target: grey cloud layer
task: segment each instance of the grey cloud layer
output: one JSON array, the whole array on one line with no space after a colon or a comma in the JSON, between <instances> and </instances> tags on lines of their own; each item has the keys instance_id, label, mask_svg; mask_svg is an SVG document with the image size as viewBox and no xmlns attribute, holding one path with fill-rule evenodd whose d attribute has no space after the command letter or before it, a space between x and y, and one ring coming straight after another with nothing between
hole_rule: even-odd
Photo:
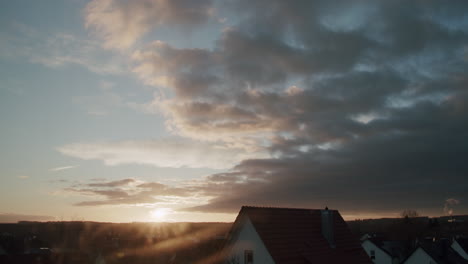
<instances>
[{"instance_id":1,"label":"grey cloud layer","mask_svg":"<svg viewBox=\"0 0 468 264\"><path fill-rule=\"evenodd\" d=\"M468 2L455 0L449 4L437 1L263 1L231 1L226 5L239 21L222 31L213 49L193 49L177 48L159 40L133 53L134 72L147 84L166 87L175 94L171 99L155 98L155 103L167 116L170 127L175 133L192 139L220 141L249 149L267 149L273 158L244 160L227 173L207 177L200 190L214 197L209 203L191 210L234 212L243 204L302 206L331 206L347 211L392 211L410 207L424 210L429 213L441 213L445 200L453 196L463 203L468 197L463 187L468 185L468 168L464 159L468 153L467 126L468 78ZM222 9L218 2L213 2L214 7Z\"/></svg>"}]
</instances>

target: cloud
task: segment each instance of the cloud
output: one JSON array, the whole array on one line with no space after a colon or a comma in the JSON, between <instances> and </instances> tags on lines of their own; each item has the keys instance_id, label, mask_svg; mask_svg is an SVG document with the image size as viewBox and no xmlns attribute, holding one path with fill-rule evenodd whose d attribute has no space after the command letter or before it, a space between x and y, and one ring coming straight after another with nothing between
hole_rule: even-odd
<instances>
[{"instance_id":1,"label":"cloud","mask_svg":"<svg viewBox=\"0 0 468 264\"><path fill-rule=\"evenodd\" d=\"M238 19L219 33L216 43L210 48L180 48L161 40L137 46L132 54L133 71L145 84L154 86L159 92L145 104L133 106L149 113L163 113L167 119L167 129L178 136L222 146L222 152L212 146L171 142L132 142L68 145L59 149L62 153L85 159L99 159L111 165L130 162L175 167L223 167L238 162L231 170L204 178L191 187L210 199L207 203L186 209L210 212L236 212L241 205L248 204L305 207L334 207L347 213L372 212L398 212L405 208L414 208L423 213L438 214L441 202L449 195L462 200L468 198L463 186L467 185L468 166L464 160L468 153L467 124L468 107L466 47L468 39L467 1L455 1L449 5L427 0L422 6L418 1L365 2L291 1L229 1L224 12ZM160 21L158 1L148 4L148 12L139 9L144 1L126 5L112 1L94 1L93 5L105 3L104 9L110 16L87 23L104 36L104 45L110 48L129 48L154 25L163 26L172 21L182 27L190 27L169 11L169 18ZM255 155L245 157L227 155L232 149L250 151ZM133 20L124 19L130 14L136 14ZM159 153L158 149L167 149L167 153ZM257 155L267 151L268 155Z\"/></svg>"},{"instance_id":2,"label":"cloud","mask_svg":"<svg viewBox=\"0 0 468 264\"><path fill-rule=\"evenodd\" d=\"M112 58L111 55L103 53L102 49L97 44L97 43L90 40L84 40L72 35L66 34L57 34L45 40L46 41L42 47L38 47L38 50L30 55L30 60L34 63L38 63L52 68L61 67L65 65L78 65L83 67L94 73L109 75L121 74L124 70L125 65L125 61L119 61L115 58Z\"/></svg>"},{"instance_id":3,"label":"cloud","mask_svg":"<svg viewBox=\"0 0 468 264\"><path fill-rule=\"evenodd\" d=\"M87 186L92 187L115 187L128 185L135 182L135 180L133 179L125 179L121 180L113 181L101 183L92 183L87 185Z\"/></svg>"},{"instance_id":4,"label":"cloud","mask_svg":"<svg viewBox=\"0 0 468 264\"><path fill-rule=\"evenodd\" d=\"M15 223L19 221L51 221L55 220L55 218L51 216L31 215L20 214L14 213L0 213L0 223Z\"/></svg>"},{"instance_id":5,"label":"cloud","mask_svg":"<svg viewBox=\"0 0 468 264\"><path fill-rule=\"evenodd\" d=\"M65 145L58 148L58 151L66 155L86 160L101 160L107 165L113 166L123 164L142 164L160 167L168 167L179 168L183 167L194 168L207 168L220 169L227 168L247 157L254 155L246 152L241 149L229 148L217 144L189 141L181 139L170 138L162 140L134 141L123 141L96 143L77 143Z\"/></svg>"},{"instance_id":6,"label":"cloud","mask_svg":"<svg viewBox=\"0 0 468 264\"><path fill-rule=\"evenodd\" d=\"M6 29L0 35L0 56L4 58L11 59L25 58L31 62L53 68L63 67L71 65L76 65L84 68L92 72L103 75L114 75L123 73L127 64L126 60L104 51L100 46L99 42L67 33L59 33L47 34L24 25L16 23L6 24Z\"/></svg>"},{"instance_id":7,"label":"cloud","mask_svg":"<svg viewBox=\"0 0 468 264\"><path fill-rule=\"evenodd\" d=\"M181 199L187 199L187 197L192 197L193 199L197 199L197 191L189 187L175 187L156 182L144 182L129 178L115 181L102 182L98 183L76 184L70 187L63 189L62 193L72 194L92 198L95 200L82 201L75 204L75 206L108 206L113 205L142 206L150 206L163 203L170 204Z\"/></svg>"},{"instance_id":8,"label":"cloud","mask_svg":"<svg viewBox=\"0 0 468 264\"><path fill-rule=\"evenodd\" d=\"M27 179L31 177L27 175L20 175L18 176L17 177L17 178L25 180L23 179Z\"/></svg>"},{"instance_id":9,"label":"cloud","mask_svg":"<svg viewBox=\"0 0 468 264\"><path fill-rule=\"evenodd\" d=\"M205 22L212 16L213 9L211 6L211 1L203 0L197 2L182 0L173 1L165 0L139 0L130 2L118 0L94 0L87 4L85 11L85 15L86 27L92 29L95 34L104 40L104 47L114 49L126 49L131 47L136 41L153 28L160 26L167 25L173 26L178 25L189 27Z\"/></svg>"},{"instance_id":10,"label":"cloud","mask_svg":"<svg viewBox=\"0 0 468 264\"><path fill-rule=\"evenodd\" d=\"M72 169L77 167L75 166L60 166L62 167L58 167L50 168L49 171L53 172L64 171L62 170L67 170Z\"/></svg>"}]
</instances>

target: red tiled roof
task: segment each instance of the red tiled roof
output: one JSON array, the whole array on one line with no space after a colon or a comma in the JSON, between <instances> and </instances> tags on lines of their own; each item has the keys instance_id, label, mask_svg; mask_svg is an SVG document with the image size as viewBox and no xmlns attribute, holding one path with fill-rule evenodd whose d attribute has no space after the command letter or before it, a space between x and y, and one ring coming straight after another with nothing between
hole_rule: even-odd
<instances>
[{"instance_id":1,"label":"red tiled roof","mask_svg":"<svg viewBox=\"0 0 468 264\"><path fill-rule=\"evenodd\" d=\"M334 241L335 246L333 249L322 234L321 225L321 210L303 209L281 208L255 207L243 206L233 226L245 215L249 218L272 257L277 264L285 264L327 263L331 264L342 263L370 264L372 262L362 248L358 240L351 232L338 211L332 209L333 215Z\"/></svg>"}]
</instances>

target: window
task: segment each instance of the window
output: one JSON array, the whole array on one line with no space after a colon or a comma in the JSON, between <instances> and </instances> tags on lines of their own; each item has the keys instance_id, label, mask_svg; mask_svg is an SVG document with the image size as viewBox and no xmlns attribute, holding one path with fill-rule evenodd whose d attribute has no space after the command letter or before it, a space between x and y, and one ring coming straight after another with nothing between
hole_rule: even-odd
<instances>
[{"instance_id":1,"label":"window","mask_svg":"<svg viewBox=\"0 0 468 264\"><path fill-rule=\"evenodd\" d=\"M251 250L245 250L244 253L244 263L247 264L253 264L253 251Z\"/></svg>"},{"instance_id":2,"label":"window","mask_svg":"<svg viewBox=\"0 0 468 264\"><path fill-rule=\"evenodd\" d=\"M370 256L372 260L375 260L375 250L370 250Z\"/></svg>"}]
</instances>

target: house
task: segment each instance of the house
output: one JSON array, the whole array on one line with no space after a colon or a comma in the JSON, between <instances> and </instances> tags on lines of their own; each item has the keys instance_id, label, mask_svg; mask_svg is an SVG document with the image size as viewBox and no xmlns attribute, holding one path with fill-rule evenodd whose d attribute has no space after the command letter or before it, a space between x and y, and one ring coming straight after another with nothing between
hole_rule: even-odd
<instances>
[{"instance_id":1,"label":"house","mask_svg":"<svg viewBox=\"0 0 468 264\"><path fill-rule=\"evenodd\" d=\"M372 262L362 248L358 240L352 233L338 211L334 210L300 209L243 206L232 227L225 250L225 263L234 264L279 264L336 263L354 263L371 264Z\"/></svg>"},{"instance_id":2,"label":"house","mask_svg":"<svg viewBox=\"0 0 468 264\"><path fill-rule=\"evenodd\" d=\"M408 257L402 264L417 264L421 263L434 264L468 264L468 260L465 259L456 252L450 245L448 239L444 239L436 240L435 239L431 241L422 241L416 249Z\"/></svg>"},{"instance_id":3,"label":"house","mask_svg":"<svg viewBox=\"0 0 468 264\"><path fill-rule=\"evenodd\" d=\"M451 248L454 250L462 257L466 260L468 260L468 238L457 238L456 240L455 238L451 245Z\"/></svg>"},{"instance_id":4,"label":"house","mask_svg":"<svg viewBox=\"0 0 468 264\"><path fill-rule=\"evenodd\" d=\"M374 263L379 264L399 264L404 258L406 249L405 244L401 241L396 241L384 240L378 237L369 237L363 240L361 244L365 251Z\"/></svg>"}]
</instances>

